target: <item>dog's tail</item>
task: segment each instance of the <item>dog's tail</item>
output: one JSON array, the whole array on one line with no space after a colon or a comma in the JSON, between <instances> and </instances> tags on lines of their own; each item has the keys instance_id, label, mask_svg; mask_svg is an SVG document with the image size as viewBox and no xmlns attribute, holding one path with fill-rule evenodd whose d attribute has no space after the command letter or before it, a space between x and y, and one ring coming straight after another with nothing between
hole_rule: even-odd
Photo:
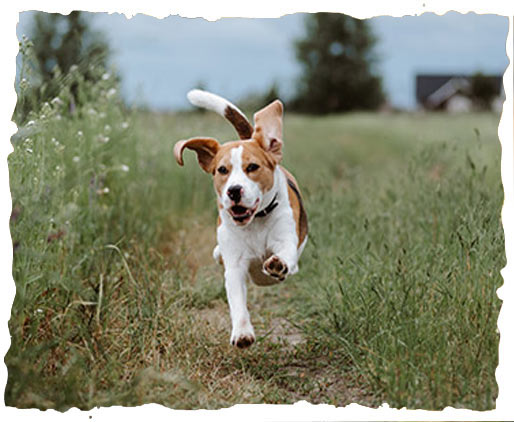
<instances>
[{"instance_id":1,"label":"dog's tail","mask_svg":"<svg viewBox=\"0 0 514 422\"><path fill-rule=\"evenodd\" d=\"M188 92L187 97L192 104L196 106L214 111L224 117L233 125L241 139L247 139L251 138L253 131L253 127L241 110L227 100L215 94L201 90L195 89Z\"/></svg>"}]
</instances>

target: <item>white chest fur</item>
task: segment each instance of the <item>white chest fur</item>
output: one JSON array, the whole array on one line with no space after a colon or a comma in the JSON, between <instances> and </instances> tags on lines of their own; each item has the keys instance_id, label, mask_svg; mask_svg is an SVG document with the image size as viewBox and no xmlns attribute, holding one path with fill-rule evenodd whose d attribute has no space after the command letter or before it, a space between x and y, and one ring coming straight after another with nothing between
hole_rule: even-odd
<instances>
[{"instance_id":1,"label":"white chest fur","mask_svg":"<svg viewBox=\"0 0 514 422\"><path fill-rule=\"evenodd\" d=\"M261 264L272 254L284 249L284 245L288 244L286 256L282 257L288 265L290 274L297 272L297 252L298 238L292 209L289 202L286 177L278 167L275 172L275 180L274 187L264 196L262 209L266 207L276 195L277 207L268 215L262 218L256 217L249 225L242 227L235 225L227 213L221 212L221 223L218 228L217 233L219 252L226 266L236 266L248 269L256 261ZM292 249L291 245L296 245Z\"/></svg>"}]
</instances>

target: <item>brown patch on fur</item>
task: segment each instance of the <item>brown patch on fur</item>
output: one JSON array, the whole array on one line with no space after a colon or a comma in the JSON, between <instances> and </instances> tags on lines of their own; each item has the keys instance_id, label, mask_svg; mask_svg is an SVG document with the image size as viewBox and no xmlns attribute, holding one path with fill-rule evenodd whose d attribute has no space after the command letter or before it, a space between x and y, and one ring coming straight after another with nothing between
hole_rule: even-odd
<instances>
[{"instance_id":1,"label":"brown patch on fur","mask_svg":"<svg viewBox=\"0 0 514 422\"><path fill-rule=\"evenodd\" d=\"M213 179L214 187L219 196L221 192L232 170L231 157L230 150L237 147L241 145L243 141L233 141L221 145L213 159L212 171L213 175ZM228 173L225 175L220 173L216 170L222 166L227 167Z\"/></svg>"},{"instance_id":2,"label":"brown patch on fur","mask_svg":"<svg viewBox=\"0 0 514 422\"><path fill-rule=\"evenodd\" d=\"M253 128L249 121L246 118L246 117L233 108L229 106L227 106L224 111L225 118L233 125L241 139L250 139L253 132Z\"/></svg>"},{"instance_id":3,"label":"brown patch on fur","mask_svg":"<svg viewBox=\"0 0 514 422\"><path fill-rule=\"evenodd\" d=\"M280 167L287 179L288 183L288 194L291 207L293 212L293 216L296 223L296 228L298 239L298 247L300 247L308 233L308 224L307 215L304 208L303 203L298 185L294 177L291 173L282 167Z\"/></svg>"},{"instance_id":4,"label":"brown patch on fur","mask_svg":"<svg viewBox=\"0 0 514 422\"><path fill-rule=\"evenodd\" d=\"M243 169L249 178L259 184L260 189L264 193L268 191L273 187L274 179L273 175L275 167L275 163L269 154L265 152L257 142L253 140L243 143L242 162ZM259 169L248 173L245 169L252 163L259 165Z\"/></svg>"},{"instance_id":5,"label":"brown patch on fur","mask_svg":"<svg viewBox=\"0 0 514 422\"><path fill-rule=\"evenodd\" d=\"M182 140L176 143L173 150L176 161L181 166L183 166L183 152L185 148L193 150L197 153L198 162L203 170L209 173L212 173L213 169L212 165L215 157L220 147L219 143L214 138L193 138L188 140Z\"/></svg>"},{"instance_id":6,"label":"brown patch on fur","mask_svg":"<svg viewBox=\"0 0 514 422\"><path fill-rule=\"evenodd\" d=\"M277 165L282 159L282 126L283 104L278 100L275 101L254 114L255 130L252 136L262 148L272 156Z\"/></svg>"},{"instance_id":7,"label":"brown patch on fur","mask_svg":"<svg viewBox=\"0 0 514 422\"><path fill-rule=\"evenodd\" d=\"M260 166L258 170L248 173L245 172L250 179L258 183L262 191L266 192L272 188L273 184L273 173L275 166L274 162L270 154L266 153L255 140L246 140L242 141L234 141L222 144L213 160L213 181L216 192L220 195L225 184L232 170L231 155L231 149L243 146L242 159L243 170L245 170L250 163L254 163ZM228 173L224 175L216 170L221 166L227 167Z\"/></svg>"}]
</instances>

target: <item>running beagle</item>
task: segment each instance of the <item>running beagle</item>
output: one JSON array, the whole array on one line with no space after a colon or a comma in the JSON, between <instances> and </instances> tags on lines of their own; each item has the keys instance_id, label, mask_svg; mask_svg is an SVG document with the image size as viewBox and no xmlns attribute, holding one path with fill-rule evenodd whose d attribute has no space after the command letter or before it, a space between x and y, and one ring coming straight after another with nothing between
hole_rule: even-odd
<instances>
[{"instance_id":1,"label":"running beagle","mask_svg":"<svg viewBox=\"0 0 514 422\"><path fill-rule=\"evenodd\" d=\"M214 94L199 90L191 90L187 96L192 104L217 112L231 122L241 139L221 144L213 138L201 137L178 141L174 147L174 155L179 165L183 165L183 152L186 147L196 152L200 167L206 172L212 174L219 212L217 232L217 244L213 252L214 259L224 266L225 283L232 324L231 344L241 348L249 347L256 339L246 303L246 280L251 279L256 285L270 285L284 281L286 277L298 271L298 260L306 244L308 230L307 217L296 180L289 172L279 165L282 159L282 125L283 105L278 99L254 114L255 130L241 111L228 101Z\"/></svg>"}]
</instances>

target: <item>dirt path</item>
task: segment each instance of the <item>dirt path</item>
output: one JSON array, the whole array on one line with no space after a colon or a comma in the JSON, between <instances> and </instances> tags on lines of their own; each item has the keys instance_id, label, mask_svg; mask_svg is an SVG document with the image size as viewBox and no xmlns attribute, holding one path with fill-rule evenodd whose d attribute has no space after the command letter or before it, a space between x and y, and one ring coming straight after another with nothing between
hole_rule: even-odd
<instances>
[{"instance_id":1,"label":"dirt path","mask_svg":"<svg viewBox=\"0 0 514 422\"><path fill-rule=\"evenodd\" d=\"M164 243L164 250L170 257L179 254L179 261L188 268L191 287L201 296L204 291L215 290L216 294L201 301L189 311L193 316L191 330L200 331L209 337L209 342L216 344L217 373L213 380L208 374L198 374L202 382L213 383L219 388L221 384L229 391L224 394L237 402L282 403L293 403L300 400L306 400L312 403L326 403L342 406L354 402L371 405L371 398L359 387L362 383L346 379L341 370L340 362L336 363L331 356L315 345L301 329L302 322L298 318L293 299L297 293L294 277L277 286L262 287L248 284L248 306L258 341L250 348L243 350L234 349L229 344L231 326L228 306L226 302L221 268L213 262L211 255L215 240L212 228L193 223ZM225 366L220 356L232 361ZM201 368L203 363L197 361L197 366ZM211 362L205 368L213 368ZM214 352L211 357L214 361Z\"/></svg>"}]
</instances>

